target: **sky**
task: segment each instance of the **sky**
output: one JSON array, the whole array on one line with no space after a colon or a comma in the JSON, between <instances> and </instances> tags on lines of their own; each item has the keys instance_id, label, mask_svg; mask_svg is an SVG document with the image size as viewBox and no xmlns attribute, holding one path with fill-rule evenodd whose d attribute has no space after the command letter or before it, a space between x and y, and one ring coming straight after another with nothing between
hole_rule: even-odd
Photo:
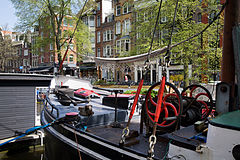
<instances>
[{"instance_id":1,"label":"sky","mask_svg":"<svg viewBox=\"0 0 240 160\"><path fill-rule=\"evenodd\" d=\"M0 25L1 27L6 25L7 23L8 25L8 30L10 31L14 31L13 29L14 25L17 21L17 17L15 15L15 10L10 0L1 0L0 9Z\"/></svg>"}]
</instances>

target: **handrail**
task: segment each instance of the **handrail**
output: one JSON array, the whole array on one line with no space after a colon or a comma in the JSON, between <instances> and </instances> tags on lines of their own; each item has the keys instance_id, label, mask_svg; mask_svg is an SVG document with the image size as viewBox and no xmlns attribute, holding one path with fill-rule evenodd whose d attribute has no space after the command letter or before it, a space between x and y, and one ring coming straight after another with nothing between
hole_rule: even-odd
<instances>
[{"instance_id":1,"label":"handrail","mask_svg":"<svg viewBox=\"0 0 240 160\"><path fill-rule=\"evenodd\" d=\"M110 92L113 93L111 92L118 93L123 93L123 90L119 89L108 89L96 87L93 87L93 89L96 89Z\"/></svg>"},{"instance_id":2,"label":"handrail","mask_svg":"<svg viewBox=\"0 0 240 160\"><path fill-rule=\"evenodd\" d=\"M55 106L50 100L48 96L46 96L46 102L45 107L47 107L47 102L51 107L52 108L50 112L52 115L54 108L57 112L57 119L59 116L59 109L56 107Z\"/></svg>"}]
</instances>

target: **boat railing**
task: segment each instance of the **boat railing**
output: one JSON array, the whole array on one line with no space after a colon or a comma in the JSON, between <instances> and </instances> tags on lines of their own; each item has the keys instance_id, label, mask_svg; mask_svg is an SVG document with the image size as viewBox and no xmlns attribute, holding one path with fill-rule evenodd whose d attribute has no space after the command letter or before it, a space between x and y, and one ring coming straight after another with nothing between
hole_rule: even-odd
<instances>
[{"instance_id":1,"label":"boat railing","mask_svg":"<svg viewBox=\"0 0 240 160\"><path fill-rule=\"evenodd\" d=\"M51 106L51 110L49 110L52 115L53 113L53 111L56 110L57 114L57 119L59 116L59 111L57 107L55 107L55 105L50 101L49 97L46 97L45 109L46 108L47 110L47 105L48 107L47 103Z\"/></svg>"},{"instance_id":2,"label":"boat railing","mask_svg":"<svg viewBox=\"0 0 240 160\"><path fill-rule=\"evenodd\" d=\"M104 89L106 88L93 87L93 89L96 89L106 91L112 93L118 93L116 94L120 93L123 93L123 90L121 89Z\"/></svg>"}]
</instances>

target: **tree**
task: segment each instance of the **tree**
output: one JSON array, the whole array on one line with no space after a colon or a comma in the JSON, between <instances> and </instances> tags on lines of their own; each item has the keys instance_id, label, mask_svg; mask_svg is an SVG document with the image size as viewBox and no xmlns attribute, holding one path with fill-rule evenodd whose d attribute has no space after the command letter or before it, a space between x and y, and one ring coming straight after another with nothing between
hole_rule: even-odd
<instances>
[{"instance_id":1,"label":"tree","mask_svg":"<svg viewBox=\"0 0 240 160\"><path fill-rule=\"evenodd\" d=\"M3 36L1 32L1 28L0 30L0 72L4 72L5 70L5 66L7 62L11 60L15 60L17 57L16 52L16 48L14 48L11 40L10 37L3 37Z\"/></svg>"},{"instance_id":2,"label":"tree","mask_svg":"<svg viewBox=\"0 0 240 160\"><path fill-rule=\"evenodd\" d=\"M208 75L207 69L213 64L203 61L212 59L215 52L214 48L217 48L213 45L209 45L214 38L216 38L216 24L215 24L203 34L197 37L190 41L171 49L171 52L174 53L172 59L176 61L184 66L184 80L187 86L189 84L188 65L191 64L195 67L193 74L199 77L204 74ZM218 5L216 1L208 2L208 7L202 8L203 3L196 0L191 1L187 0L179 0L177 13L172 40L172 44L177 43L190 37L201 31L207 24L201 23L202 19L202 14L209 15L214 11L215 14L218 10L217 7ZM154 26L156 22L157 14L158 14L159 2L155 2L155 3L144 0L140 0L134 5L136 6L135 13L135 19L132 33L132 37L137 37L134 42L134 48L130 54L131 55L141 54L148 52L150 45L152 37ZM172 0L170 1L163 1L161 10L160 19L155 33L153 42L152 49L153 50L169 45L170 36L173 23L173 17L176 4L176 0ZM222 29L219 27L219 31Z\"/></svg>"},{"instance_id":3,"label":"tree","mask_svg":"<svg viewBox=\"0 0 240 160\"><path fill-rule=\"evenodd\" d=\"M16 13L19 19L19 23L15 28L22 31L28 30L37 26L43 26L42 29L47 30L50 35L51 36L43 37L40 36L37 40L37 45L40 49L40 47L50 43L55 43L58 56L58 61L61 62L62 60L61 52L61 48L66 45L69 40L71 35L71 31L67 31L67 33L63 32L62 24L65 20L71 23L73 26L76 25L76 21L78 20L77 14L82 8L85 1L81 0L43 0L39 1L31 0L11 0L17 12ZM85 30L78 30L78 32L85 32ZM91 2L88 6L92 4L92 0ZM79 34L74 34L77 35Z\"/></svg>"}]
</instances>

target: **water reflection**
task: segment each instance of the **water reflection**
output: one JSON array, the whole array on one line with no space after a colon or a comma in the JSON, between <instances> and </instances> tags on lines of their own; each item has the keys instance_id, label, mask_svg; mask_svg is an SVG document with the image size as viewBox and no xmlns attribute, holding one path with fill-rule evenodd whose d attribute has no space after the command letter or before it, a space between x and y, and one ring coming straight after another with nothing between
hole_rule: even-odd
<instances>
[{"instance_id":1,"label":"water reflection","mask_svg":"<svg viewBox=\"0 0 240 160\"><path fill-rule=\"evenodd\" d=\"M0 152L0 160L44 160L44 156L43 158L44 152L44 147L39 145L37 147L36 145L34 150L34 147L29 147L29 151L21 152L19 153L9 154L8 151L6 151Z\"/></svg>"}]
</instances>

